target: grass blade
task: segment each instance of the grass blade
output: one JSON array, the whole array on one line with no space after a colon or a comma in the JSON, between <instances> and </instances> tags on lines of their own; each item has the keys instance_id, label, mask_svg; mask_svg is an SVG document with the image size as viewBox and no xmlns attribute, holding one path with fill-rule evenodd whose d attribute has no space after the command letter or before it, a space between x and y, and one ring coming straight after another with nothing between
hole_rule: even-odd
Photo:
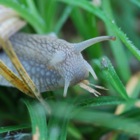
<instances>
[{"instance_id":1,"label":"grass blade","mask_svg":"<svg viewBox=\"0 0 140 140\"><path fill-rule=\"evenodd\" d=\"M112 115L114 114L98 111L93 109L86 109L84 108L82 109L71 104L59 102L56 106L56 102L54 103L55 107L53 110L58 110L60 111L54 114L53 115L58 118L62 119L66 118L60 114L65 114L66 109L68 110L73 109L68 113L67 117L69 117L66 119L72 119L72 120L77 122L84 123L94 124L96 126L104 127L115 130L120 131L122 131L128 134L133 135L140 135L140 127L139 120L132 119L122 116ZM56 107L57 105L57 109ZM110 122L111 120L111 124Z\"/></svg>"},{"instance_id":2,"label":"grass blade","mask_svg":"<svg viewBox=\"0 0 140 140\"><path fill-rule=\"evenodd\" d=\"M31 121L32 129L32 133L34 137L39 137L39 139L44 140L48 139L47 138L48 132L46 120L46 114L44 109L41 104L37 103L39 102L33 103L31 103L31 102L27 100L23 100L23 101L26 105L28 109Z\"/></svg>"},{"instance_id":3,"label":"grass blade","mask_svg":"<svg viewBox=\"0 0 140 140\"><path fill-rule=\"evenodd\" d=\"M135 4L135 5L140 7L140 1L138 0L130 0L131 2Z\"/></svg>"},{"instance_id":4,"label":"grass blade","mask_svg":"<svg viewBox=\"0 0 140 140\"><path fill-rule=\"evenodd\" d=\"M123 131L126 133L130 134L131 135L140 135L140 127L139 123L126 118L121 117L117 116L116 116L112 114L96 111L95 110L93 111L92 109L92 112L90 111L82 110L84 111L78 111L73 117L73 119L81 122L88 123L93 123L97 125L109 128L116 130ZM112 121L111 122L111 123L108 122Z\"/></svg>"},{"instance_id":5,"label":"grass blade","mask_svg":"<svg viewBox=\"0 0 140 140\"><path fill-rule=\"evenodd\" d=\"M35 5L34 0L26 0L26 2L28 6L32 13L33 13L38 16L39 16L39 14L37 10Z\"/></svg>"},{"instance_id":6,"label":"grass blade","mask_svg":"<svg viewBox=\"0 0 140 140\"><path fill-rule=\"evenodd\" d=\"M90 34L88 31L88 26L85 26L85 22L87 23L88 25L87 21L85 21L85 16L85 14L80 11L82 10L78 9L80 8L74 7L72 13L71 12L71 17L76 28L81 36L82 36L86 39L89 38L89 34Z\"/></svg>"},{"instance_id":7,"label":"grass blade","mask_svg":"<svg viewBox=\"0 0 140 140\"><path fill-rule=\"evenodd\" d=\"M67 130L69 119L70 114L72 110L72 107L69 107L66 105L59 110L56 106L56 104L53 104L51 101L51 107L53 108L51 120L50 118L49 122L49 126L48 124L49 130L49 140L66 140L67 136ZM63 113L63 120L62 118L58 118L57 115L58 113L59 115L61 111L66 113ZM55 134L54 132L55 130Z\"/></svg>"},{"instance_id":8,"label":"grass blade","mask_svg":"<svg viewBox=\"0 0 140 140\"><path fill-rule=\"evenodd\" d=\"M105 78L104 79L110 84L114 87L114 88L121 96L122 97L125 99L128 99L128 96L126 92L125 88L122 83L114 69L111 63L107 57L104 57L100 60L102 61L96 60L95 63L101 70L102 68L102 72Z\"/></svg>"},{"instance_id":9,"label":"grass blade","mask_svg":"<svg viewBox=\"0 0 140 140\"><path fill-rule=\"evenodd\" d=\"M68 18L73 8L72 6L67 6L64 10L63 14L60 16L60 18L55 26L54 31L57 35L60 31L65 22Z\"/></svg>"},{"instance_id":10,"label":"grass blade","mask_svg":"<svg viewBox=\"0 0 140 140\"><path fill-rule=\"evenodd\" d=\"M10 126L4 127L0 127L0 134L7 132L20 130L23 129L29 128L31 126L27 125L16 125L14 126Z\"/></svg>"},{"instance_id":11,"label":"grass blade","mask_svg":"<svg viewBox=\"0 0 140 140\"><path fill-rule=\"evenodd\" d=\"M71 18L76 29L83 38L85 40L98 36L98 32L96 20L95 16L91 15L91 13L87 12L83 13L83 11L77 7L74 7L70 17L71 17ZM86 53L87 52L89 57L93 59L94 58L100 57L102 53L102 48L101 48L99 43L95 44L94 43L94 47L90 47L86 49Z\"/></svg>"},{"instance_id":12,"label":"grass blade","mask_svg":"<svg viewBox=\"0 0 140 140\"><path fill-rule=\"evenodd\" d=\"M110 42L112 51L114 55L115 59L117 63L117 69L121 77L126 84L127 81L130 77L130 70L128 58L127 59L126 53L120 40L118 38L116 41L112 42ZM105 1L104 0L102 6L103 4L104 13L105 11L106 15L109 15L109 18L113 21L114 18L113 17L112 9L111 8L110 1L108 0ZM108 24L106 24L107 31L109 35L113 35L114 33ZM125 70L125 74L124 72Z\"/></svg>"},{"instance_id":13,"label":"grass blade","mask_svg":"<svg viewBox=\"0 0 140 140\"><path fill-rule=\"evenodd\" d=\"M140 52L136 46L134 45L133 44L128 38L125 33L118 28L114 22L107 17L106 16L103 11L102 11L98 8L96 7L91 3L85 0L78 1L72 0L60 0L58 1L64 2L68 4L69 4L80 7L91 13L95 15L99 18L103 20L107 25L108 23L108 27L109 25L110 27L117 35L122 41L130 51L139 61L140 59Z\"/></svg>"},{"instance_id":14,"label":"grass blade","mask_svg":"<svg viewBox=\"0 0 140 140\"><path fill-rule=\"evenodd\" d=\"M52 32L53 30L53 26L54 28L55 23L54 23L56 18L57 12L57 7L58 9L56 0L49 0L48 2L47 0L46 9L45 13L46 11L46 17L45 15L44 19L47 25L47 32Z\"/></svg>"},{"instance_id":15,"label":"grass blade","mask_svg":"<svg viewBox=\"0 0 140 140\"><path fill-rule=\"evenodd\" d=\"M75 101L75 103L77 106L90 107L103 106L112 105L127 104L125 105L129 104L133 105L137 100L133 99L130 99L126 101L125 99L119 97L111 96L102 96L98 98L95 98L87 97L84 96L79 98Z\"/></svg>"}]
</instances>

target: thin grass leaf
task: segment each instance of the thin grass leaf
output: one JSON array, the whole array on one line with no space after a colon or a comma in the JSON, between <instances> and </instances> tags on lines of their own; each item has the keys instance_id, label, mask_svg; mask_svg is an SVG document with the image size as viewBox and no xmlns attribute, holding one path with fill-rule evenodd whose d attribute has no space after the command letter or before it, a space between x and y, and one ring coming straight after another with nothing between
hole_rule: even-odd
<instances>
[{"instance_id":1,"label":"thin grass leaf","mask_svg":"<svg viewBox=\"0 0 140 140\"><path fill-rule=\"evenodd\" d=\"M38 16L40 16L35 5L34 0L26 0L26 2L28 6L28 7L32 13L33 13Z\"/></svg>"},{"instance_id":2,"label":"thin grass leaf","mask_svg":"<svg viewBox=\"0 0 140 140\"><path fill-rule=\"evenodd\" d=\"M14 81L10 84L12 84L17 88L23 92L27 93L27 95L31 96L34 97L34 95L32 96L32 93L28 91L30 91L28 87L29 86L24 85L24 84L23 80L13 73L0 59L0 75L3 76L6 80L10 82L10 81Z\"/></svg>"},{"instance_id":3,"label":"thin grass leaf","mask_svg":"<svg viewBox=\"0 0 140 140\"><path fill-rule=\"evenodd\" d=\"M113 96L102 96L98 98L85 97L84 95L84 97L80 97L75 101L75 105L83 107L90 107L103 106L112 105L127 104L125 105L129 104L134 105L134 103L138 100L133 99L129 98L131 99L126 100L122 98Z\"/></svg>"},{"instance_id":4,"label":"thin grass leaf","mask_svg":"<svg viewBox=\"0 0 140 140\"><path fill-rule=\"evenodd\" d=\"M131 0L129 1L133 3L137 6L140 7L140 1L138 0Z\"/></svg>"},{"instance_id":5,"label":"thin grass leaf","mask_svg":"<svg viewBox=\"0 0 140 140\"><path fill-rule=\"evenodd\" d=\"M64 11L57 23L54 28L54 31L57 35L59 33L64 24L68 18L73 8L72 6L67 6L64 10Z\"/></svg>"},{"instance_id":6,"label":"thin grass leaf","mask_svg":"<svg viewBox=\"0 0 140 140\"><path fill-rule=\"evenodd\" d=\"M137 26L137 19L136 8L138 8L134 6L136 5L134 5L128 0L128 2L119 0L118 5L118 7L124 6L121 9L122 14L121 14L117 11L116 13L116 9L113 8L116 4L115 0L113 4L111 0L110 2L112 7L113 13L117 23L123 30L123 32L126 32L130 39L131 38L135 44L135 46L136 46L140 49L139 43L140 43L138 34L137 29L138 29ZM122 20L123 18L123 22Z\"/></svg>"},{"instance_id":7,"label":"thin grass leaf","mask_svg":"<svg viewBox=\"0 0 140 140\"><path fill-rule=\"evenodd\" d=\"M30 12L30 9L23 4L18 3L18 1L8 0L0 0L0 4L13 8L21 17L31 24L38 34L39 33L45 33L47 30L46 25L44 21L41 17L42 16L36 15L34 12L33 14L31 10Z\"/></svg>"},{"instance_id":8,"label":"thin grass leaf","mask_svg":"<svg viewBox=\"0 0 140 140\"><path fill-rule=\"evenodd\" d=\"M47 18L46 17L46 11L47 7L46 9L47 5L47 1L45 0L40 0L42 1L36 0L34 0L37 6L37 8L39 12L43 19Z\"/></svg>"},{"instance_id":9,"label":"thin grass leaf","mask_svg":"<svg viewBox=\"0 0 140 140\"><path fill-rule=\"evenodd\" d=\"M128 58L127 59L126 53L120 40L118 38L116 41L112 42L110 42L112 51L114 55L117 65L117 68L120 75L123 80L123 81L127 82L127 81L130 77L130 70ZM111 8L110 1L108 0L104 1L103 0L103 5L102 3L104 11L106 14L106 16L107 14L112 21L113 21L114 18L113 17L112 9ZM114 33L108 24L106 24L106 28L109 35L113 35ZM124 72L125 70L125 74Z\"/></svg>"},{"instance_id":10,"label":"thin grass leaf","mask_svg":"<svg viewBox=\"0 0 140 140\"><path fill-rule=\"evenodd\" d=\"M67 134L68 119L65 118L65 117L62 119L58 119L60 118L54 117L52 116L50 120L49 121L49 126L48 124L49 129L49 133L48 140L53 140L51 139L56 140L66 140Z\"/></svg>"},{"instance_id":11,"label":"thin grass leaf","mask_svg":"<svg viewBox=\"0 0 140 140\"><path fill-rule=\"evenodd\" d=\"M52 113L52 115L49 121L48 127L49 129L49 140L66 140L67 136L67 129L70 115L69 115L72 110L72 107L68 107L66 104L64 108L62 107L61 109L63 110L59 110L59 108L57 108L57 104L54 103L54 105L51 101ZM63 118L58 118L57 115L58 114L60 113L62 115L60 112L62 111L63 112Z\"/></svg>"},{"instance_id":12,"label":"thin grass leaf","mask_svg":"<svg viewBox=\"0 0 140 140\"><path fill-rule=\"evenodd\" d=\"M67 130L70 135L77 140L81 140L84 139L80 131L71 123L70 125L69 123L68 129L69 130Z\"/></svg>"},{"instance_id":13,"label":"thin grass leaf","mask_svg":"<svg viewBox=\"0 0 140 140\"><path fill-rule=\"evenodd\" d=\"M94 37L98 36L99 33L98 32L96 21L96 20L95 16L91 15L92 14L88 12L84 12L77 7L74 7L70 17L71 17L72 20L74 25L75 26L77 31L79 32L80 36L82 36L84 40ZM95 57L96 58L101 56L102 52L102 48L101 48L99 43L95 44L94 43L94 47L91 47L87 48L86 52L87 52L89 57L91 58Z\"/></svg>"},{"instance_id":14,"label":"thin grass leaf","mask_svg":"<svg viewBox=\"0 0 140 140\"><path fill-rule=\"evenodd\" d=\"M74 0L60 0L58 1L64 2L68 4L75 5L73 6L78 6L95 15L99 18L103 20L107 25L108 23L108 27L109 25L110 27L117 35L122 41L130 51L139 61L140 59L140 50L138 50L138 47L137 49L135 45L133 45L133 44L128 38L125 33L118 28L114 22L115 21L111 22L113 21L111 20L107 17L106 16L103 11L102 11L98 8L96 7L91 3L85 0L76 1Z\"/></svg>"},{"instance_id":15,"label":"thin grass leaf","mask_svg":"<svg viewBox=\"0 0 140 140\"><path fill-rule=\"evenodd\" d=\"M128 110L122 113L120 116L122 116L133 119L133 120L138 121L140 120L140 109L138 108L133 108L132 110Z\"/></svg>"},{"instance_id":16,"label":"thin grass leaf","mask_svg":"<svg viewBox=\"0 0 140 140\"><path fill-rule=\"evenodd\" d=\"M71 17L76 28L80 35L84 37L85 39L89 38L90 33L88 31L88 26L84 26L86 25L84 24L88 22L85 20L85 14L80 11L82 10L78 9L80 8L74 7L72 13L71 12Z\"/></svg>"},{"instance_id":17,"label":"thin grass leaf","mask_svg":"<svg viewBox=\"0 0 140 140\"><path fill-rule=\"evenodd\" d=\"M23 100L23 101L26 105L28 109L31 121L32 129L32 133L34 137L39 137L39 139L44 140L48 139L47 138L48 132L46 120L46 115L45 110L42 105L37 102L35 103L33 103L27 100Z\"/></svg>"},{"instance_id":18,"label":"thin grass leaf","mask_svg":"<svg viewBox=\"0 0 140 140\"><path fill-rule=\"evenodd\" d=\"M65 121L63 121L62 125L61 134L59 140L66 140L67 136L67 132L68 122L66 119Z\"/></svg>"},{"instance_id":19,"label":"thin grass leaf","mask_svg":"<svg viewBox=\"0 0 140 140\"><path fill-rule=\"evenodd\" d=\"M46 14L46 15L44 19L47 25L47 32L52 32L54 28L53 28L55 25L55 19L58 11L57 10L58 6L57 8L57 4L56 0L49 0L48 2L47 0L46 8L46 12L45 10Z\"/></svg>"},{"instance_id":20,"label":"thin grass leaf","mask_svg":"<svg viewBox=\"0 0 140 140\"><path fill-rule=\"evenodd\" d=\"M30 77L20 62L14 50L13 51L12 43L11 45L10 41L5 42L4 39L0 38L0 42L1 44L3 49L6 53L10 59L12 63L16 69L20 76L22 80L23 81L19 80L21 85L26 85L24 86L28 88L27 89L26 91L22 90L20 91L24 91L26 93L27 90L27 94L28 94L32 96L37 98L42 104L46 109L46 112L47 110L50 114L50 108L47 104L43 99L40 93L34 83L31 79ZM12 76L13 77L12 75L15 75L8 69L7 68L5 65L0 65L2 66L6 69L5 70L7 69L7 73L4 72L4 70L2 70L2 74L5 78L7 75L7 78L5 79L10 80ZM13 86L14 84L18 89L18 85L17 87L13 82ZM16 76L14 76L14 77L20 79ZM11 77L10 75L11 72ZM2 62L1 64L3 64Z\"/></svg>"},{"instance_id":21,"label":"thin grass leaf","mask_svg":"<svg viewBox=\"0 0 140 140\"><path fill-rule=\"evenodd\" d=\"M75 106L70 103L68 104L69 103L60 102L62 103L58 102L56 105L56 101L55 104L55 108L53 108L54 111L58 110L60 111L54 114L52 114L56 117L63 119L65 118L65 116L61 114L65 114L65 110L68 109L66 110L72 109L67 116L68 118L66 119L71 119L71 120L80 122L81 123L85 123L94 124L96 126L104 127L115 130L120 131L122 131L128 134L133 135L140 135L140 126L139 121L137 121L134 119L130 119L126 117L114 115L109 113L88 109L83 108L83 109L80 108ZM57 109L56 107L57 106Z\"/></svg>"},{"instance_id":22,"label":"thin grass leaf","mask_svg":"<svg viewBox=\"0 0 140 140\"><path fill-rule=\"evenodd\" d=\"M14 126L10 126L4 127L0 127L0 134L7 132L14 131L16 131L24 129L30 128L30 125L16 125Z\"/></svg>"},{"instance_id":23,"label":"thin grass leaf","mask_svg":"<svg viewBox=\"0 0 140 140\"><path fill-rule=\"evenodd\" d=\"M49 135L48 140L53 140L51 139L55 140L58 140L60 134L59 130L59 126L55 124L56 126L53 127L49 129Z\"/></svg>"},{"instance_id":24,"label":"thin grass leaf","mask_svg":"<svg viewBox=\"0 0 140 140\"><path fill-rule=\"evenodd\" d=\"M104 78L109 84L113 86L113 87L119 94L119 95L125 99L128 99L128 96L124 86L118 76L113 67L111 63L107 57L103 57L102 59L101 57L101 61L97 60L94 62L97 66L101 69L104 76Z\"/></svg>"},{"instance_id":25,"label":"thin grass leaf","mask_svg":"<svg viewBox=\"0 0 140 140\"><path fill-rule=\"evenodd\" d=\"M140 51L132 42L122 30L121 32L121 28L120 30L115 24L111 26L113 27L113 29L117 34L121 40L126 46L133 55L140 61Z\"/></svg>"},{"instance_id":26,"label":"thin grass leaf","mask_svg":"<svg viewBox=\"0 0 140 140\"><path fill-rule=\"evenodd\" d=\"M26 5L26 3L27 5L26 0L18 0L19 3Z\"/></svg>"},{"instance_id":27,"label":"thin grass leaf","mask_svg":"<svg viewBox=\"0 0 140 140\"><path fill-rule=\"evenodd\" d=\"M121 117L113 115L113 114L106 113L93 110L91 111L93 112L84 110L82 111L78 111L73 117L73 119L84 123L94 123L96 125L109 128L116 130L122 131L131 135L140 135L140 125L139 123L126 118Z\"/></svg>"}]
</instances>

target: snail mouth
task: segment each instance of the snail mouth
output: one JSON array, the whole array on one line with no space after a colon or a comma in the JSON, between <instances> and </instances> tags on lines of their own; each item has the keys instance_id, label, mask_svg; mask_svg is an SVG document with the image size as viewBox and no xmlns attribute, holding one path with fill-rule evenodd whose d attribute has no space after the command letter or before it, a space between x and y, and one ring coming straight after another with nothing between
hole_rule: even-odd
<instances>
[{"instance_id":1,"label":"snail mouth","mask_svg":"<svg viewBox=\"0 0 140 140\"><path fill-rule=\"evenodd\" d=\"M77 74L70 83L72 85L78 84L79 83L84 80L88 78L89 74L89 72L87 71L85 71L85 74L83 73L80 75ZM78 76L77 77L77 75L78 75Z\"/></svg>"}]
</instances>

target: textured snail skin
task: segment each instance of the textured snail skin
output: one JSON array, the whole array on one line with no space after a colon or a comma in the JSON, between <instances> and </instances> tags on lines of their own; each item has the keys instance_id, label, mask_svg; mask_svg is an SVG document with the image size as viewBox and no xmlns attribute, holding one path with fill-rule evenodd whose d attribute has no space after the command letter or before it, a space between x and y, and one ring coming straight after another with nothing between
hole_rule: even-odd
<instances>
[{"instance_id":1,"label":"textured snail skin","mask_svg":"<svg viewBox=\"0 0 140 140\"><path fill-rule=\"evenodd\" d=\"M59 39L55 36L51 35L33 35L21 33L17 33L10 37L10 40L15 51L19 59L23 65L29 75L39 90L41 92L53 90L57 89L61 87L64 87L64 94L66 95L68 87L71 85L75 85L75 84L79 83L88 77L89 72L92 74L95 79L97 79L96 75L93 70L92 68L83 57L81 53L83 50L95 43L106 40L112 40L115 38L113 37L106 36L94 38L80 43L69 43L65 40ZM4 52L0 52L0 58L12 71L18 75L18 74L13 66L11 62ZM1 76L0 77L0 84L2 85L9 86L13 86Z\"/></svg>"}]
</instances>

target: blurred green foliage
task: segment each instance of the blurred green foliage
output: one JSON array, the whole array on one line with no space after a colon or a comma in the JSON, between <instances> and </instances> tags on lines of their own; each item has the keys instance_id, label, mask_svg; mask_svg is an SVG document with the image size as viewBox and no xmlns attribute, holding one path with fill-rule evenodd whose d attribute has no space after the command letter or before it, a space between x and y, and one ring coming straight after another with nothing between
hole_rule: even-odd
<instances>
[{"instance_id":1,"label":"blurred green foliage","mask_svg":"<svg viewBox=\"0 0 140 140\"><path fill-rule=\"evenodd\" d=\"M122 0L97 0L101 3L95 3L95 0L16 0L0 0L0 4L13 8L28 24L23 30L23 32L42 34L46 34L52 32L56 33L60 38L64 38L70 42L76 42L102 35L111 35L116 36L117 40L114 42L96 44L84 51L84 55L87 60L90 61L96 72L99 79L97 84L108 88L109 90L100 92L104 95L97 98L76 86L69 89L68 97L64 98L62 96L62 90L51 92L43 93L44 97L51 107L52 112L51 116L48 115L40 104L34 99L29 98L16 89L12 88L0 87L0 129L1 139L4 139L4 135L11 131L22 131L21 133L13 135L13 137L19 137L23 139L25 133L32 133L34 137L38 137L38 132L40 135L40 140L64 140L68 139L79 140L92 140L104 138L106 140L128 140L132 138L139 139L140 135L140 112L139 108L140 78L140 30L140 0L127 0L127 2ZM93 79L89 77L90 81L94 83Z\"/></svg>"}]
</instances>

